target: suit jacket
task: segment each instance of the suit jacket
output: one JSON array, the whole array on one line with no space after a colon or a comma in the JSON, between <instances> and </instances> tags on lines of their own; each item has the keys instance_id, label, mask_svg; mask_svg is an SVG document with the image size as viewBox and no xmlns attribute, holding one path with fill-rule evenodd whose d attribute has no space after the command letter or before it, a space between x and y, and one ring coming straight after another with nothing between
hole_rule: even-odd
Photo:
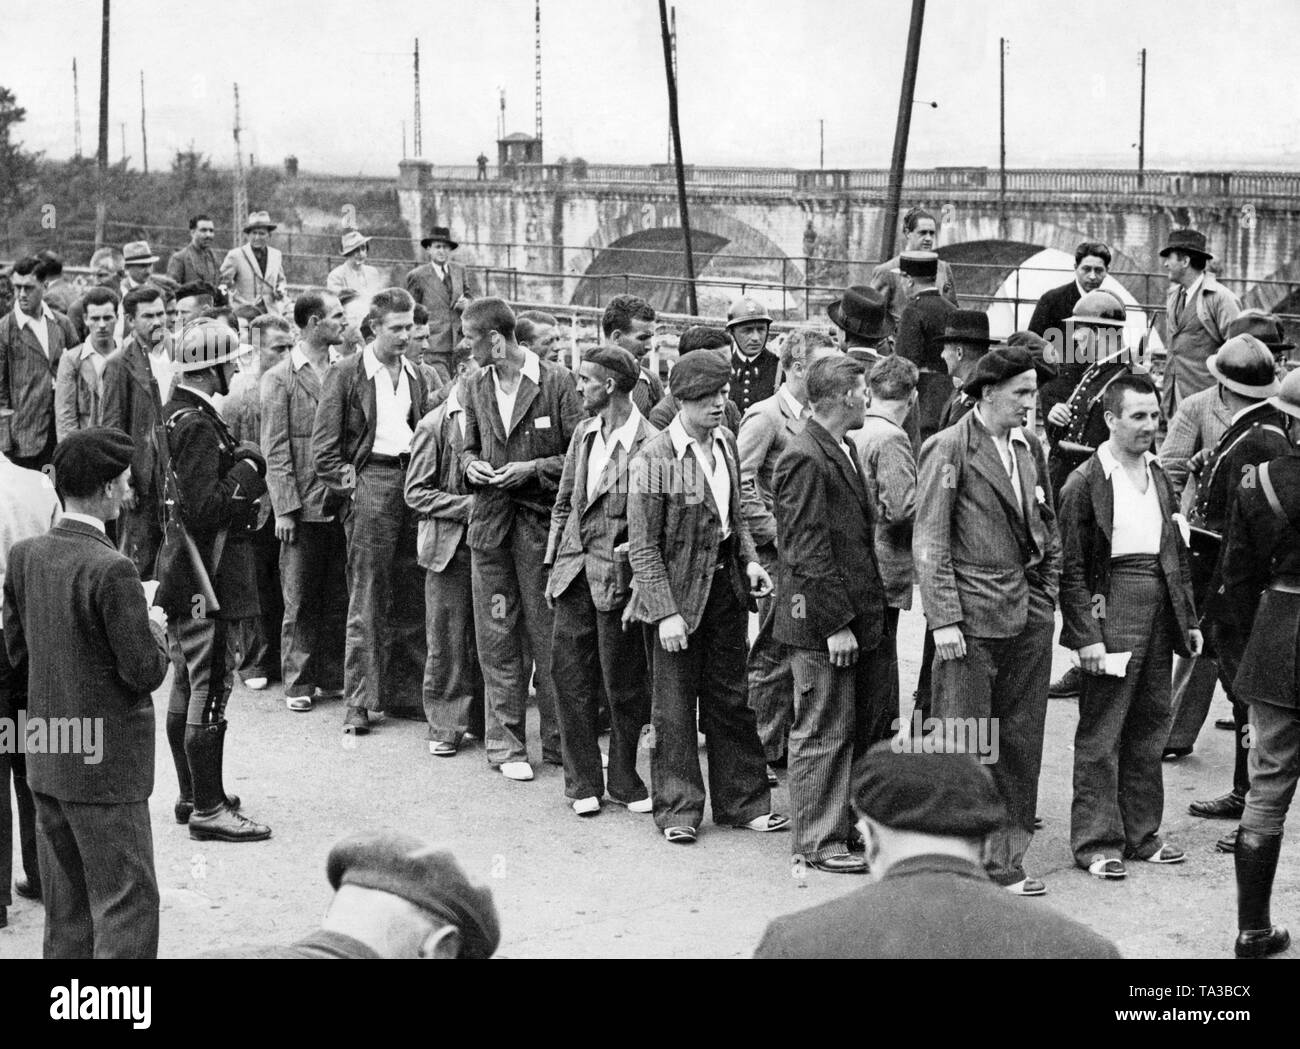
<instances>
[{"instance_id":1,"label":"suit jacket","mask_svg":"<svg viewBox=\"0 0 1300 1049\"><path fill-rule=\"evenodd\" d=\"M317 476L332 494L325 502L325 513L331 514L347 504L355 488L356 475L364 468L372 452L377 422L375 381L365 375L364 350L338 360L327 372L320 394L312 431L311 448ZM402 370L410 386L411 409L407 420L413 431L428 409L428 394L421 372L406 361Z\"/></svg>"},{"instance_id":2,"label":"suit jacket","mask_svg":"<svg viewBox=\"0 0 1300 1049\"><path fill-rule=\"evenodd\" d=\"M322 389L322 381L309 362L295 368L291 353L266 372L261 385L261 447L267 462L267 486L274 513L281 516L296 513L303 522L320 522L330 517L323 508L328 491L316 472L312 443L316 414Z\"/></svg>"},{"instance_id":3,"label":"suit jacket","mask_svg":"<svg viewBox=\"0 0 1300 1049\"><path fill-rule=\"evenodd\" d=\"M1110 593L1114 502L1113 485L1106 475L1096 452L1070 474L1060 496L1060 528L1064 547L1059 597L1063 621L1060 645L1073 651L1104 641L1101 620L1096 616L1098 595L1109 601ZM1158 560L1177 627L1174 639L1174 651L1190 658L1188 635L1198 622L1193 600L1187 547L1173 515L1178 511L1173 489L1157 459L1150 462L1151 482L1155 484L1162 520Z\"/></svg>"},{"instance_id":4,"label":"suit jacket","mask_svg":"<svg viewBox=\"0 0 1300 1049\"><path fill-rule=\"evenodd\" d=\"M235 457L236 442L220 415L206 402L186 388L177 388L163 412L168 420L185 409L198 408L178 418L171 431L169 445L178 488L178 504L176 509L199 551L221 607L217 613L208 610L205 617L232 620L258 615L260 611L249 533L256 521L258 500L266 491L266 483L251 462ZM160 556L160 585L155 602L171 617L193 615L193 598L201 591L188 559L180 555L164 566ZM213 573L217 535L225 530L226 538L219 563Z\"/></svg>"},{"instance_id":5,"label":"suit jacket","mask_svg":"<svg viewBox=\"0 0 1300 1049\"><path fill-rule=\"evenodd\" d=\"M283 269L283 258L280 249L268 246L266 272L260 267L250 245L246 243L229 251L221 264L220 278L229 287L230 305L235 308L248 305L260 306L269 312L278 313L285 298L287 282Z\"/></svg>"},{"instance_id":6,"label":"suit jacket","mask_svg":"<svg viewBox=\"0 0 1300 1049\"><path fill-rule=\"evenodd\" d=\"M570 441L583 416L581 401L565 368L533 357L539 364L539 383L521 374L508 434L504 427L495 394L495 368L486 368L474 379L464 403L466 430L460 461L462 472L473 462L481 459L496 469L510 462L532 462L534 478L513 489L465 484L476 496L467 539L472 550L496 549L507 542L517 511L524 510L549 521Z\"/></svg>"},{"instance_id":7,"label":"suit jacket","mask_svg":"<svg viewBox=\"0 0 1300 1049\"><path fill-rule=\"evenodd\" d=\"M215 288L221 283L220 267L212 248L198 249L191 243L173 253L167 264L167 275L181 285L204 281Z\"/></svg>"},{"instance_id":8,"label":"suit jacket","mask_svg":"<svg viewBox=\"0 0 1300 1049\"><path fill-rule=\"evenodd\" d=\"M991 436L973 410L956 424L933 435L922 448L918 476L918 501L913 546L925 614L931 629L959 624L965 634L988 638L1017 637L1029 621L1031 586L1055 602L1061 565L1061 544L1053 508L1050 481L1040 442L1033 434L1023 433L1027 446L1013 440L1022 498L1016 502L1012 486Z\"/></svg>"},{"instance_id":9,"label":"suit jacket","mask_svg":"<svg viewBox=\"0 0 1300 1049\"><path fill-rule=\"evenodd\" d=\"M870 280L870 285L880 291L886 298L886 307L891 320L890 332L897 332L904 308L910 300L899 271L901 258L897 255L875 267ZM959 305L951 266L941 258L938 262L936 286L944 298L955 306Z\"/></svg>"},{"instance_id":10,"label":"suit jacket","mask_svg":"<svg viewBox=\"0 0 1300 1049\"><path fill-rule=\"evenodd\" d=\"M449 359L461 337L460 310L454 309L454 304L464 295L471 299L479 295L476 279L461 263L448 262L446 267L451 283L450 291L437 276L430 262L413 268L405 277L405 287L417 302L423 304L429 312L429 345L432 352Z\"/></svg>"},{"instance_id":11,"label":"suit jacket","mask_svg":"<svg viewBox=\"0 0 1300 1049\"><path fill-rule=\"evenodd\" d=\"M55 389L56 438L60 441L77 430L99 426L102 412L102 376L95 366L96 350L87 342L80 347L63 354L59 363Z\"/></svg>"},{"instance_id":12,"label":"suit jacket","mask_svg":"<svg viewBox=\"0 0 1300 1049\"><path fill-rule=\"evenodd\" d=\"M882 638L886 600L874 550L875 513L852 444L848 455L814 418L792 440L778 462L773 479L777 543L779 557L774 636L780 642L801 648L825 651L827 637L850 626L863 650L873 649Z\"/></svg>"},{"instance_id":13,"label":"suit jacket","mask_svg":"<svg viewBox=\"0 0 1300 1049\"><path fill-rule=\"evenodd\" d=\"M100 719L98 761L87 763L95 752L82 735L82 753L27 753L27 779L32 790L64 801L102 804L139 802L149 798L154 781L155 723L151 693L162 684L170 664L163 631L150 621L140 578L132 562L118 552L104 534L85 522L64 520L46 535L18 542L11 552L4 587L4 639L10 660L15 666L28 659L28 717L48 719Z\"/></svg>"},{"instance_id":14,"label":"suit jacket","mask_svg":"<svg viewBox=\"0 0 1300 1049\"><path fill-rule=\"evenodd\" d=\"M969 413L976 403L975 399L958 390L956 390L945 406L938 425L938 429L945 429L959 421Z\"/></svg>"},{"instance_id":15,"label":"suit jacket","mask_svg":"<svg viewBox=\"0 0 1300 1049\"><path fill-rule=\"evenodd\" d=\"M776 544L777 527L773 509L773 476L780 458L796 436L803 432L807 421L793 412L784 397L777 393L754 404L744 413L737 436L741 470L741 495L746 521L757 547Z\"/></svg>"},{"instance_id":16,"label":"suit jacket","mask_svg":"<svg viewBox=\"0 0 1300 1049\"><path fill-rule=\"evenodd\" d=\"M353 290L364 296L372 296L386 287L378 268L364 263L359 272L346 261L331 270L327 276L326 287L329 292L336 295L345 290Z\"/></svg>"},{"instance_id":17,"label":"suit jacket","mask_svg":"<svg viewBox=\"0 0 1300 1049\"><path fill-rule=\"evenodd\" d=\"M943 338L947 317L957 308L936 290L923 290L907 303L900 317L895 345L895 353L911 361L919 368L946 374L946 365L942 357Z\"/></svg>"},{"instance_id":18,"label":"suit jacket","mask_svg":"<svg viewBox=\"0 0 1300 1049\"><path fill-rule=\"evenodd\" d=\"M857 451L871 504L875 513L874 547L889 606L905 610L911 608L914 578L912 543L916 505L916 458L905 428L868 410L864 426L849 435Z\"/></svg>"},{"instance_id":19,"label":"suit jacket","mask_svg":"<svg viewBox=\"0 0 1300 1049\"><path fill-rule=\"evenodd\" d=\"M426 414L415 430L410 463L406 476L405 497L408 506L419 515L417 546L418 563L425 569L440 572L448 567L465 538L475 496L466 488L458 460L463 447L458 416L464 412L461 405L448 399Z\"/></svg>"},{"instance_id":20,"label":"suit jacket","mask_svg":"<svg viewBox=\"0 0 1300 1049\"><path fill-rule=\"evenodd\" d=\"M882 880L820 905L771 921L755 953L755 958L914 959L951 958L1120 958L1116 946L1085 926L1046 907L1028 908L990 881L981 868L956 856L924 855L903 860L889 869Z\"/></svg>"},{"instance_id":21,"label":"suit jacket","mask_svg":"<svg viewBox=\"0 0 1300 1049\"><path fill-rule=\"evenodd\" d=\"M730 357L732 368L729 396L742 413L758 402L774 395L781 382L780 361L776 354L765 348L752 360L746 359L733 348Z\"/></svg>"},{"instance_id":22,"label":"suit jacket","mask_svg":"<svg viewBox=\"0 0 1300 1049\"><path fill-rule=\"evenodd\" d=\"M688 635L697 629L716 576L722 524L717 507L703 473L689 447L682 458L677 456L670 432L666 430L647 441L630 466L628 510L629 558L633 574L631 605L635 619L653 624L678 613L685 619ZM739 487L739 459L734 437L725 428L722 432L731 484L729 517L731 557L725 573L741 606L755 610L745 573L746 564L758 561L754 544L744 520Z\"/></svg>"},{"instance_id":23,"label":"suit jacket","mask_svg":"<svg viewBox=\"0 0 1300 1049\"><path fill-rule=\"evenodd\" d=\"M616 550L628 541L628 494L629 464L646 442L660 432L641 417L628 452L619 443L601 473L593 500L587 500L588 460L602 420L598 416L578 426L570 443L551 519L545 563L552 567L546 593L553 598L561 596L583 571L596 609L607 612L623 608L630 594L631 574L627 555Z\"/></svg>"},{"instance_id":24,"label":"suit jacket","mask_svg":"<svg viewBox=\"0 0 1300 1049\"><path fill-rule=\"evenodd\" d=\"M658 376L649 371L644 367L640 367L638 380L630 395L632 402L643 417L647 417L664 396L664 386Z\"/></svg>"},{"instance_id":25,"label":"suit jacket","mask_svg":"<svg viewBox=\"0 0 1300 1049\"><path fill-rule=\"evenodd\" d=\"M1174 314L1180 285L1170 284L1166 301L1166 335L1167 361L1164 380L1166 414L1171 416L1178 402L1196 392L1216 385L1204 362L1224 343L1228 324L1240 314L1240 304L1236 296L1221 285L1207 270L1197 291L1188 298L1182 312L1175 319Z\"/></svg>"},{"instance_id":26,"label":"suit jacket","mask_svg":"<svg viewBox=\"0 0 1300 1049\"><path fill-rule=\"evenodd\" d=\"M81 342L68 318L51 310L48 319L48 355L28 327L17 328L12 308L0 317L0 410L11 409L15 412L11 419L11 445L0 448L1 453L27 458L39 454L55 432L55 382L61 357L67 351Z\"/></svg>"},{"instance_id":27,"label":"suit jacket","mask_svg":"<svg viewBox=\"0 0 1300 1049\"><path fill-rule=\"evenodd\" d=\"M161 469L157 453L155 431L162 419L162 400L146 352L133 337L106 359L102 380L101 425L118 428L129 434L135 443L131 472L132 485L139 497L152 500L162 491Z\"/></svg>"},{"instance_id":28,"label":"suit jacket","mask_svg":"<svg viewBox=\"0 0 1300 1049\"><path fill-rule=\"evenodd\" d=\"M1027 329L1052 341L1047 333L1054 330L1059 333L1058 338L1064 341L1068 320L1081 297L1078 281L1073 279L1068 283L1045 292L1038 301ZM1068 399L1087 369L1089 362L1066 359L1057 362L1057 375L1042 385L1039 392L1043 418L1055 404Z\"/></svg>"},{"instance_id":29,"label":"suit jacket","mask_svg":"<svg viewBox=\"0 0 1300 1049\"><path fill-rule=\"evenodd\" d=\"M1188 464L1191 457L1201 450L1213 450L1231 422L1231 414L1223 402L1216 385L1191 395L1180 402L1173 417L1169 422L1167 434L1158 452L1161 465L1179 497L1182 513L1189 516L1195 503L1199 486L1197 477L1189 473Z\"/></svg>"}]
</instances>

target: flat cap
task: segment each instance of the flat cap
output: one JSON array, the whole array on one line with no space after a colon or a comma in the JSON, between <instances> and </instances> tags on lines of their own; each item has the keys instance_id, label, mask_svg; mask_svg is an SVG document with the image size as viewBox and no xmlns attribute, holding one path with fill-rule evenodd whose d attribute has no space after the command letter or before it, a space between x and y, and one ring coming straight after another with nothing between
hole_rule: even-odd
<instances>
[{"instance_id":1,"label":"flat cap","mask_svg":"<svg viewBox=\"0 0 1300 1049\"><path fill-rule=\"evenodd\" d=\"M939 256L935 252L927 251L903 251L900 256L900 269L903 274L914 277L933 278L937 276Z\"/></svg>"},{"instance_id":2,"label":"flat cap","mask_svg":"<svg viewBox=\"0 0 1300 1049\"><path fill-rule=\"evenodd\" d=\"M429 844L411 836L392 832L355 834L335 844L327 859L327 878L335 890L346 884L388 893L406 900L459 928L462 940L459 958L489 959L500 941L499 921L489 888L472 885L448 848Z\"/></svg>"},{"instance_id":3,"label":"flat cap","mask_svg":"<svg viewBox=\"0 0 1300 1049\"><path fill-rule=\"evenodd\" d=\"M731 368L729 359L720 353L696 352L680 358L670 373L669 380L670 391L679 402L699 399L714 395L730 382Z\"/></svg>"},{"instance_id":4,"label":"flat cap","mask_svg":"<svg viewBox=\"0 0 1300 1049\"><path fill-rule=\"evenodd\" d=\"M613 375L622 378L626 385L620 387L628 390L632 389L639 378L640 369L636 360L630 352L618 346L603 345L592 348L584 354L584 361L598 365Z\"/></svg>"},{"instance_id":5,"label":"flat cap","mask_svg":"<svg viewBox=\"0 0 1300 1049\"><path fill-rule=\"evenodd\" d=\"M1034 371L1039 381L1044 382L1056 376L1058 370L1040 356L1036 356L1023 346L996 346L989 350L979 361L974 372L961 390L969 396L979 397L986 385L1001 383L1028 371Z\"/></svg>"},{"instance_id":6,"label":"flat cap","mask_svg":"<svg viewBox=\"0 0 1300 1049\"><path fill-rule=\"evenodd\" d=\"M96 427L72 432L57 445L52 456L56 487L59 493L86 494L118 477L130 466L135 449L133 438L118 428Z\"/></svg>"},{"instance_id":7,"label":"flat cap","mask_svg":"<svg viewBox=\"0 0 1300 1049\"><path fill-rule=\"evenodd\" d=\"M989 771L971 754L951 752L922 753L916 745L904 751L891 741L872 746L860 765L854 801L858 811L886 827L947 836L982 837L1002 825L1006 810Z\"/></svg>"}]
</instances>

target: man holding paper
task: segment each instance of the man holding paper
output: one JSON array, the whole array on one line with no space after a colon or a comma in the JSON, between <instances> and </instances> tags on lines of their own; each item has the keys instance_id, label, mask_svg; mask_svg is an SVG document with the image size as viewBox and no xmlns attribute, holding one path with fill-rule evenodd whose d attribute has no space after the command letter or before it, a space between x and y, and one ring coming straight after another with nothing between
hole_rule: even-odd
<instances>
[{"instance_id":1,"label":"man holding paper","mask_svg":"<svg viewBox=\"0 0 1300 1049\"><path fill-rule=\"evenodd\" d=\"M1178 512L1173 489L1151 448L1161 418L1157 390L1146 375L1131 374L1116 378L1103 395L1104 417L1111 437L1083 464L1071 472L1061 492L1060 520L1063 548L1060 600L1063 618L1061 645L1075 651L1083 673L1076 730L1071 845L1077 864L1102 880L1125 878L1124 858L1157 863L1182 863L1185 853L1160 838L1163 798L1161 755L1171 722L1171 655L1197 656L1202 644L1192 595L1184 520Z\"/></svg>"}]
</instances>

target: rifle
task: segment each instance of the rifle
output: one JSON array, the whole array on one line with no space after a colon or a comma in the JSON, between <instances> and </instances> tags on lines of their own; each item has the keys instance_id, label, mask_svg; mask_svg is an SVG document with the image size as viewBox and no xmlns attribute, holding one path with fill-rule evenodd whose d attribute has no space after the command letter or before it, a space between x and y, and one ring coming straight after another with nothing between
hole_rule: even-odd
<instances>
[{"instance_id":1,"label":"rifle","mask_svg":"<svg viewBox=\"0 0 1300 1049\"><path fill-rule=\"evenodd\" d=\"M164 536L165 547L168 531L184 550L190 563L198 589L199 595L203 600L208 614L221 610L207 568L195 543L183 521L180 504L180 491L171 458L168 429L166 423L161 423L155 429L155 439L159 458L163 468L165 517ZM226 532L222 530L217 536L214 548L214 572L221 559Z\"/></svg>"}]
</instances>

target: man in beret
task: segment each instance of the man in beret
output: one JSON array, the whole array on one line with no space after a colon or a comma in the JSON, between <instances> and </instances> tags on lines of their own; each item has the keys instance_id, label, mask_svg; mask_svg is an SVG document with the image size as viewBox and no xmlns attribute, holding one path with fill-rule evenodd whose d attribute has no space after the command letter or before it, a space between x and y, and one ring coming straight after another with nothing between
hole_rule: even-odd
<instances>
[{"instance_id":1,"label":"man in beret","mask_svg":"<svg viewBox=\"0 0 1300 1049\"><path fill-rule=\"evenodd\" d=\"M670 387L681 408L666 430L647 441L630 469L628 505L629 558L633 575L629 618L646 623L652 687L652 791L655 822L670 843L693 844L703 817L705 792L698 759L697 721L707 740L712 807L715 823L766 832L787 829L789 818L772 813L763 751L745 691L746 612L756 610L755 599L772 593L772 581L761 565L741 508L738 453L733 436L721 426L732 368L726 357L699 351L681 359L670 374Z\"/></svg>"},{"instance_id":2,"label":"man in beret","mask_svg":"<svg viewBox=\"0 0 1300 1049\"><path fill-rule=\"evenodd\" d=\"M690 353L701 350L720 351L725 357L731 345L731 339L724 329L702 325L693 325L681 334L678 341L678 360ZM648 423L660 430L665 429L677 413L678 405L669 388L647 416ZM724 411L724 425L734 434L738 434L742 415L741 411L733 400L729 399Z\"/></svg>"},{"instance_id":3,"label":"man in beret","mask_svg":"<svg viewBox=\"0 0 1300 1049\"><path fill-rule=\"evenodd\" d=\"M168 669L162 610L150 609L137 571L106 537L105 523L116 518L129 489L133 442L122 430L93 428L75 432L57 446L52 459L55 485L65 504L64 516L47 534L18 542L11 551L4 580L3 635L10 664L28 663L27 776L36 806L38 854L46 916L43 955L47 958L155 958L160 913L148 803L154 780L154 713L151 693L161 685ZM34 747L33 724L72 731L60 741L47 736L48 749Z\"/></svg>"},{"instance_id":4,"label":"man in beret","mask_svg":"<svg viewBox=\"0 0 1300 1049\"><path fill-rule=\"evenodd\" d=\"M993 774L1008 810L1004 824L990 835L989 872L995 881L1019 895L1042 895L1046 890L1041 882L1027 877L1022 862L1033 835L1055 623L1054 614L1061 563L1061 548L1047 468L1040 442L1026 426L1036 399L1039 372L1050 369L1020 347L990 350L963 389L979 401L957 424L937 433L922 447L918 476L918 500L913 548L927 621L934 634L936 657L932 670L933 713L939 718L998 718L1003 747Z\"/></svg>"},{"instance_id":5,"label":"man in beret","mask_svg":"<svg viewBox=\"0 0 1300 1049\"><path fill-rule=\"evenodd\" d=\"M1071 958L1118 959L1116 946L1083 925L1044 907L1018 908L992 885L981 867L981 853L1003 822L1003 806L993 779L972 754L912 749L893 741L874 746L861 765L854 799L873 883L832 901L770 922L754 956L761 959L832 958L836 959L895 958Z\"/></svg>"},{"instance_id":6,"label":"man in beret","mask_svg":"<svg viewBox=\"0 0 1300 1049\"><path fill-rule=\"evenodd\" d=\"M545 595L555 612L552 671L565 771L565 792L578 816L596 815L606 790L598 741L601 690L608 698L610 725L608 780L609 799L636 812L651 812L649 793L635 768L641 728L650 721L644 640L626 613L632 576L623 550L628 539L627 506L629 463L658 430L649 425L630 398L639 381L640 367L631 353L615 345L589 350L578 371L584 410L593 416L577 427L570 442L553 511L544 563L551 568Z\"/></svg>"},{"instance_id":7,"label":"man in beret","mask_svg":"<svg viewBox=\"0 0 1300 1049\"><path fill-rule=\"evenodd\" d=\"M500 941L499 920L490 889L471 883L449 849L394 832L357 833L336 843L327 858L327 878L335 893L317 931L286 947L226 950L204 954L205 958L346 959L490 959Z\"/></svg>"},{"instance_id":8,"label":"man in beret","mask_svg":"<svg viewBox=\"0 0 1300 1049\"><path fill-rule=\"evenodd\" d=\"M265 460L253 446L238 444L214 405L214 396L228 396L239 348L237 336L227 325L215 321L192 324L174 348L177 385L162 412L164 423L157 441L163 454L168 508L168 534L159 555L159 588L156 601L170 616L169 649L175 671L168 707L166 730L180 786L173 814L195 840L258 841L271 837L270 827L252 821L239 811L239 798L226 795L223 783L224 745L228 724L224 713L232 688L236 649L234 643L238 621L260 613L250 536L257 523L258 501L266 493ZM188 554L181 529L192 539L198 563Z\"/></svg>"}]
</instances>

